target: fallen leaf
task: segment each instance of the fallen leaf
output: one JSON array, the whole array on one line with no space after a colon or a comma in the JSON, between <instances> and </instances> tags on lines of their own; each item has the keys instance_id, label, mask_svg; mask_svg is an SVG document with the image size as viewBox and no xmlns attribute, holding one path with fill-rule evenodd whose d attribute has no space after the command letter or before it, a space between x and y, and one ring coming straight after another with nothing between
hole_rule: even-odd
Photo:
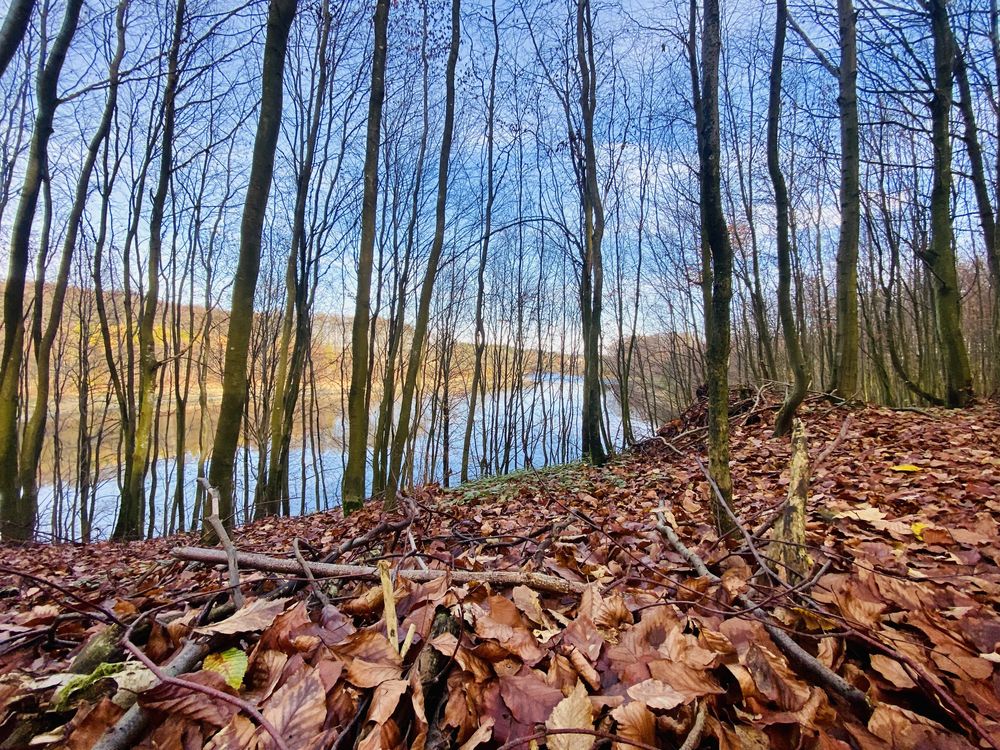
<instances>
[{"instance_id":1,"label":"fallen leaf","mask_svg":"<svg viewBox=\"0 0 1000 750\"><path fill-rule=\"evenodd\" d=\"M517 675L500 678L500 692L504 702L518 721L525 724L543 723L554 708L563 698L562 691L550 686L533 670L524 666Z\"/></svg>"},{"instance_id":2,"label":"fallen leaf","mask_svg":"<svg viewBox=\"0 0 1000 750\"><path fill-rule=\"evenodd\" d=\"M559 702L553 709L545 724L546 728L551 732L561 729L593 729L593 708L583 683L579 681L571 694ZM545 743L550 750L590 750L595 741L594 735L564 733L566 734L550 734Z\"/></svg>"},{"instance_id":3,"label":"fallen leaf","mask_svg":"<svg viewBox=\"0 0 1000 750\"><path fill-rule=\"evenodd\" d=\"M655 745L656 725L656 718L642 701L633 700L611 711L611 715L619 725L615 733L625 739L643 743L649 745ZM614 742L612 750L627 750L631 746L627 743Z\"/></svg>"},{"instance_id":4,"label":"fallen leaf","mask_svg":"<svg viewBox=\"0 0 1000 750\"><path fill-rule=\"evenodd\" d=\"M315 669L307 667L301 677L293 682L286 683L268 700L262 711L263 715L275 728L285 741L289 748L309 748L320 735L326 715L326 696L319 676ZM261 748L271 748L275 746L273 738L261 728L258 732Z\"/></svg>"},{"instance_id":5,"label":"fallen leaf","mask_svg":"<svg viewBox=\"0 0 1000 750\"><path fill-rule=\"evenodd\" d=\"M248 667L248 658L245 652L236 648L230 648L223 652L208 654L203 661L203 669L219 673L230 687L238 691L241 686Z\"/></svg>"},{"instance_id":6,"label":"fallen leaf","mask_svg":"<svg viewBox=\"0 0 1000 750\"><path fill-rule=\"evenodd\" d=\"M178 683L161 683L139 695L139 704L145 708L154 710L170 715L178 715L193 721L202 722L217 727L223 727L230 722L238 710L233 704ZM195 673L180 676L181 682L207 686L225 692L232 692L222 675L214 671L203 670Z\"/></svg>"},{"instance_id":7,"label":"fallen leaf","mask_svg":"<svg viewBox=\"0 0 1000 750\"><path fill-rule=\"evenodd\" d=\"M491 717L486 717L482 722L474 733L460 746L459 750L473 750L483 743L488 741L492 736L494 721Z\"/></svg>"},{"instance_id":8,"label":"fallen leaf","mask_svg":"<svg viewBox=\"0 0 1000 750\"><path fill-rule=\"evenodd\" d=\"M633 700L641 702L651 708L670 710L686 702L687 698L681 693L657 679L649 679L628 688L627 693Z\"/></svg>"},{"instance_id":9,"label":"fallen leaf","mask_svg":"<svg viewBox=\"0 0 1000 750\"><path fill-rule=\"evenodd\" d=\"M215 634L233 634L258 631L263 630L272 624L277 616L283 612L289 599L282 599L270 600L260 597L246 605L229 617L217 623L196 629L195 632L208 635Z\"/></svg>"}]
</instances>

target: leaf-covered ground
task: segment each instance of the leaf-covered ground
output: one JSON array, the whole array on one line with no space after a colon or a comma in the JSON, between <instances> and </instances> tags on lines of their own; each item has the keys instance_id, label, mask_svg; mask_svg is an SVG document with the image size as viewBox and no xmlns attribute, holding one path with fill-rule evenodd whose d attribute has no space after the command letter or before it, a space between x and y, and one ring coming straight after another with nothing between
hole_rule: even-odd
<instances>
[{"instance_id":1,"label":"leaf-covered ground","mask_svg":"<svg viewBox=\"0 0 1000 750\"><path fill-rule=\"evenodd\" d=\"M576 465L490 480L451 490L421 487L387 529L376 505L346 520L337 512L260 522L233 532L236 548L293 560L293 540L312 561L341 548L339 563L389 563L391 600L377 576L324 579L273 595L289 577L242 569L244 607L227 611L226 566L193 565L171 557L171 548L198 543L192 536L121 545L0 547L0 747L114 747L124 708L138 691L142 710L137 738L117 747L167 748L534 747L575 750L593 747L776 748L968 748L1000 745L1000 407L987 403L965 411L848 409L811 399L803 409L812 464L807 539L813 568L808 578L787 584L770 576L767 532L753 536L786 497L790 441L769 436L775 405L751 393L734 404L732 444L736 509L746 533L720 542L709 521L708 485L696 458L704 456L703 407L698 405L655 437L600 470ZM534 571L571 582L573 594L550 593L530 583L510 586L452 581L453 571ZM701 577L657 525L656 515L709 567ZM81 663L78 652L99 633L113 634L111 651ZM809 670L775 635L788 634L827 671ZM183 649L197 657L181 679L161 680ZM865 704L849 703L827 678L833 674L863 694ZM442 570L440 578L416 583L396 570Z\"/></svg>"}]
</instances>

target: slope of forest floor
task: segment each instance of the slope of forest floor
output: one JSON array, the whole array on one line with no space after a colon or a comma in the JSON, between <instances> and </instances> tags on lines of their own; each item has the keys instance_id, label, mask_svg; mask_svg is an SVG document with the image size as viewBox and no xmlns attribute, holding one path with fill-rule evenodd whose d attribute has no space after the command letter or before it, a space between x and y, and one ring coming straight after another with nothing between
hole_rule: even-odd
<instances>
[{"instance_id":1,"label":"slope of forest floor","mask_svg":"<svg viewBox=\"0 0 1000 750\"><path fill-rule=\"evenodd\" d=\"M591 748L957 748L1000 747L1000 407L990 403L959 411L837 407L817 398L803 405L811 466L807 546L814 565L808 579L789 585L769 576L766 523L788 492L789 439L771 438L774 400L753 393L734 400L732 443L736 508L745 532L721 543L711 526L704 461L704 405L698 404L654 437L600 469L575 464L452 488L422 487L404 501L404 512L385 517L375 503L346 520L337 512L258 522L233 532L235 547L297 564L294 539L305 559L370 567L385 559L381 577L361 567L290 590L300 574L261 572L241 558L243 608L228 607L226 565L195 565L172 556L173 548L199 544L192 535L127 544L1 546L0 575L0 747L276 748L537 747L572 750ZM122 712L136 691L144 708ZM162 679L179 666L185 678ZM92 676L71 678L71 667Z\"/></svg>"}]
</instances>

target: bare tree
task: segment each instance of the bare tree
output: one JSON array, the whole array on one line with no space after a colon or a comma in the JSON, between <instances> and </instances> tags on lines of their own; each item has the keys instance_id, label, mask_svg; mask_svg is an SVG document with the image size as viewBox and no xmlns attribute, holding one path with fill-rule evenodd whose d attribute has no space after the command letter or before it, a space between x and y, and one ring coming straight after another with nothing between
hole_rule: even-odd
<instances>
[{"instance_id":1,"label":"bare tree","mask_svg":"<svg viewBox=\"0 0 1000 750\"><path fill-rule=\"evenodd\" d=\"M358 262L357 287L351 344L352 366L348 407L349 437L347 464L344 475L342 502L346 513L359 508L364 501L366 484L369 413L368 384L370 380L368 367L371 279L374 260L375 226L377 209L379 145L385 86L385 72L389 0L378 0L374 17L375 41L373 55L364 170L364 193L361 221L361 238Z\"/></svg>"},{"instance_id":2,"label":"bare tree","mask_svg":"<svg viewBox=\"0 0 1000 750\"><path fill-rule=\"evenodd\" d=\"M22 539L32 537L35 523L35 509L25 502L18 485L18 385L23 357L25 328L23 307L27 267L30 255L31 235L38 199L48 175L48 149L56 109L59 103L58 82L71 43L78 25L83 0L68 0L61 27L39 71L36 94L36 112L33 133L17 211L11 229L10 259L4 291L4 344L0 369L0 534L5 538Z\"/></svg>"},{"instance_id":3,"label":"bare tree","mask_svg":"<svg viewBox=\"0 0 1000 750\"><path fill-rule=\"evenodd\" d=\"M247 356L253 319L254 300L260 264L261 239L274 168L275 152L280 128L283 93L283 73L289 33L296 12L296 0L270 0L264 50L260 108L240 233L240 253L233 286L223 376L223 390L208 478L210 485L219 490L220 508L206 510L206 516L214 510L227 523L231 523L233 508L233 486L235 457L247 394Z\"/></svg>"},{"instance_id":4,"label":"bare tree","mask_svg":"<svg viewBox=\"0 0 1000 750\"><path fill-rule=\"evenodd\" d=\"M399 419L392 447L387 485L385 489L384 508L388 511L395 510L397 502L396 497L400 484L403 455L410 432L411 412L427 334L431 301L444 242L449 170L455 117L455 78L460 42L460 0L451 0L451 38L446 69L445 113L439 162L434 234L421 287L406 373L401 394Z\"/></svg>"}]
</instances>

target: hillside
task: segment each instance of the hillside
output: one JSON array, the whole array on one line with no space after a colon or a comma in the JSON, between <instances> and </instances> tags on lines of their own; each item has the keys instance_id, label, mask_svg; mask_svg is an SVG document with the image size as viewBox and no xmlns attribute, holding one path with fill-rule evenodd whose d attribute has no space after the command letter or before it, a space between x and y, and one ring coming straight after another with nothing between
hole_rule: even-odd
<instances>
[{"instance_id":1,"label":"hillside","mask_svg":"<svg viewBox=\"0 0 1000 750\"><path fill-rule=\"evenodd\" d=\"M838 407L813 398L803 408L811 464L807 547L814 563L809 578L790 586L761 572L772 565L762 527L787 495L788 440L769 436L775 403L752 393L734 403L732 445L740 537L720 543L711 525L702 470L704 406L698 403L654 438L601 469L572 465L488 480L450 490L424 486L405 502L406 513L383 518L375 505L346 520L337 512L259 522L234 532L235 547L282 560L287 573L258 572L283 564L241 557L240 572L247 603L233 615L224 566L191 565L172 554L173 548L198 545L191 535L123 545L0 547L0 747L104 747L266 748L543 747L566 750L590 748L940 748L1000 747L1000 406L991 402L956 411ZM306 559L365 566L386 560L394 582L383 584L365 568L327 569L339 576L294 590L287 582L303 580L292 550L295 539ZM130 657L115 648L80 663L81 644L128 624ZM125 717L118 703L160 680ZM70 683L66 673L76 659L77 669L104 677Z\"/></svg>"}]
</instances>

